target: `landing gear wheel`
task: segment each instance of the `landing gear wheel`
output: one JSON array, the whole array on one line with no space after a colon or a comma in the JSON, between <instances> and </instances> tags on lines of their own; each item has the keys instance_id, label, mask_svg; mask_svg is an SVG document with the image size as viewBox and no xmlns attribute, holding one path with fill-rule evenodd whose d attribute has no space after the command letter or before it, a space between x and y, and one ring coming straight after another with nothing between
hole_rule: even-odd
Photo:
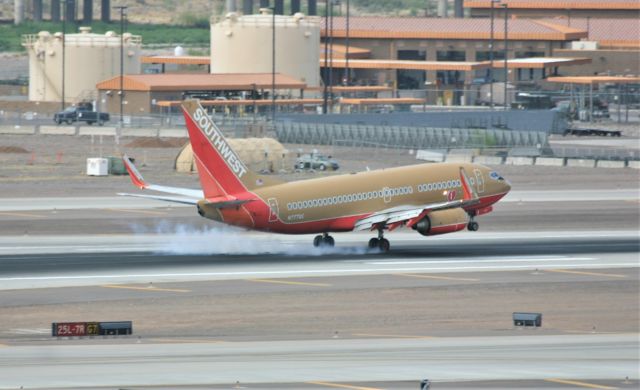
<instances>
[{"instance_id":1,"label":"landing gear wheel","mask_svg":"<svg viewBox=\"0 0 640 390\"><path fill-rule=\"evenodd\" d=\"M324 237L323 238L323 245L327 247L334 247L335 243L334 238L328 235Z\"/></svg>"},{"instance_id":2,"label":"landing gear wheel","mask_svg":"<svg viewBox=\"0 0 640 390\"><path fill-rule=\"evenodd\" d=\"M384 252L388 252L390 249L390 244L388 240L383 238L379 240L378 245L380 251Z\"/></svg>"},{"instance_id":3,"label":"landing gear wheel","mask_svg":"<svg viewBox=\"0 0 640 390\"><path fill-rule=\"evenodd\" d=\"M368 243L368 248L371 249L377 248L379 245L379 239L374 237L375 238L371 238Z\"/></svg>"},{"instance_id":4,"label":"landing gear wheel","mask_svg":"<svg viewBox=\"0 0 640 390\"><path fill-rule=\"evenodd\" d=\"M326 234L315 236L313 242L314 247L333 247L335 244L334 238L325 233Z\"/></svg>"},{"instance_id":5,"label":"landing gear wheel","mask_svg":"<svg viewBox=\"0 0 640 390\"><path fill-rule=\"evenodd\" d=\"M469 231L478 231L479 227L479 224L477 222L473 221L472 221L470 222L469 222L467 227Z\"/></svg>"}]
</instances>

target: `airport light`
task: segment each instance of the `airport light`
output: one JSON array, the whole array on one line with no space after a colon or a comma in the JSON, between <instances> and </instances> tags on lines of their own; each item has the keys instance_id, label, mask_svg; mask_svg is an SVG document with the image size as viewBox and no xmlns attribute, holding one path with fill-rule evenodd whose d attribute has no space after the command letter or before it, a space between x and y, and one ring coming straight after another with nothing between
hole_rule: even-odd
<instances>
[{"instance_id":1,"label":"airport light","mask_svg":"<svg viewBox=\"0 0 640 390\"><path fill-rule=\"evenodd\" d=\"M507 94L508 86L508 3L504 3L500 5L504 8L504 71L505 75L504 86L504 109L507 110L508 106L508 98Z\"/></svg>"},{"instance_id":2,"label":"airport light","mask_svg":"<svg viewBox=\"0 0 640 390\"><path fill-rule=\"evenodd\" d=\"M124 97L123 84L124 62L124 36L123 38L124 30L124 22L125 10L129 7L125 6L115 6L112 8L120 10L120 89L119 93L120 97L120 128L124 127L123 126L123 107Z\"/></svg>"}]
</instances>

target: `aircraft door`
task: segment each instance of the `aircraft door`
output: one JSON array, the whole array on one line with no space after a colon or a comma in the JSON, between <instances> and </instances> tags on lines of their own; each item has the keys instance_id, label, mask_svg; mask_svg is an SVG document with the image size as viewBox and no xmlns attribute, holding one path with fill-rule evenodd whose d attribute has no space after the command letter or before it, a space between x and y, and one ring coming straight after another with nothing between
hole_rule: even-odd
<instances>
[{"instance_id":1,"label":"aircraft door","mask_svg":"<svg viewBox=\"0 0 640 390\"><path fill-rule=\"evenodd\" d=\"M268 201L269 211L269 215L268 222L276 222L278 219L278 215L279 213L277 201L275 198L269 198Z\"/></svg>"},{"instance_id":2,"label":"aircraft door","mask_svg":"<svg viewBox=\"0 0 640 390\"><path fill-rule=\"evenodd\" d=\"M476 189L478 193L483 193L485 188L484 187L484 177L482 171L478 169L474 169L474 172L476 180Z\"/></svg>"}]
</instances>

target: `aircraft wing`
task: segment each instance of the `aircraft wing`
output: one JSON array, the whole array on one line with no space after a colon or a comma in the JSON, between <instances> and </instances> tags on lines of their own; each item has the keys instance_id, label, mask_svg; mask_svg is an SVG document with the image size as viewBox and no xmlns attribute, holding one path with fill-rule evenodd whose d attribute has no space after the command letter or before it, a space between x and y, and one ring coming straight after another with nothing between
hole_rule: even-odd
<instances>
[{"instance_id":1,"label":"aircraft wing","mask_svg":"<svg viewBox=\"0 0 640 390\"><path fill-rule=\"evenodd\" d=\"M197 204L198 201L204 198L204 193L200 190L190 189L177 187L173 187L150 184L145 181L131 160L127 155L123 155L123 161L131 179L134 185L139 188L161 192L173 195L179 195L179 197L172 196L120 193L117 195L138 197L173 202L191 204Z\"/></svg>"},{"instance_id":2,"label":"aircraft wing","mask_svg":"<svg viewBox=\"0 0 640 390\"><path fill-rule=\"evenodd\" d=\"M462 199L441 202L421 205L412 205L400 206L385 210L379 211L357 221L354 226L354 231L363 230L371 230L375 228L387 227L391 230L401 225L405 225L409 228L421 220L424 216L433 211L464 207L479 203L478 195L471 185L469 180L463 168L460 168L460 177L463 191L463 195Z\"/></svg>"}]
</instances>

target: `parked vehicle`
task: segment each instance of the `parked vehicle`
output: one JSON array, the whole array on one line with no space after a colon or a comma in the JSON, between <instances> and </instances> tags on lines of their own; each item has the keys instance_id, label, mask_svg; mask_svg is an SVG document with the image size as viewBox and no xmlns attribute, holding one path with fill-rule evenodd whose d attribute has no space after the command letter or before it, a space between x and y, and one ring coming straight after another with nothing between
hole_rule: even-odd
<instances>
[{"instance_id":1,"label":"parked vehicle","mask_svg":"<svg viewBox=\"0 0 640 390\"><path fill-rule=\"evenodd\" d=\"M71 106L62 111L55 114L54 119L55 123L59 124L63 123L71 124L75 122L85 122L90 125L97 122L99 126L110 120L108 113L99 113L93 110L93 105L89 103L87 104L80 104L77 106Z\"/></svg>"},{"instance_id":2,"label":"parked vehicle","mask_svg":"<svg viewBox=\"0 0 640 390\"><path fill-rule=\"evenodd\" d=\"M328 170L335 170L339 169L339 165L336 160L332 159L331 156L325 156L317 154L305 154L298 157L295 164L295 168L300 169L317 169L323 171Z\"/></svg>"}]
</instances>

